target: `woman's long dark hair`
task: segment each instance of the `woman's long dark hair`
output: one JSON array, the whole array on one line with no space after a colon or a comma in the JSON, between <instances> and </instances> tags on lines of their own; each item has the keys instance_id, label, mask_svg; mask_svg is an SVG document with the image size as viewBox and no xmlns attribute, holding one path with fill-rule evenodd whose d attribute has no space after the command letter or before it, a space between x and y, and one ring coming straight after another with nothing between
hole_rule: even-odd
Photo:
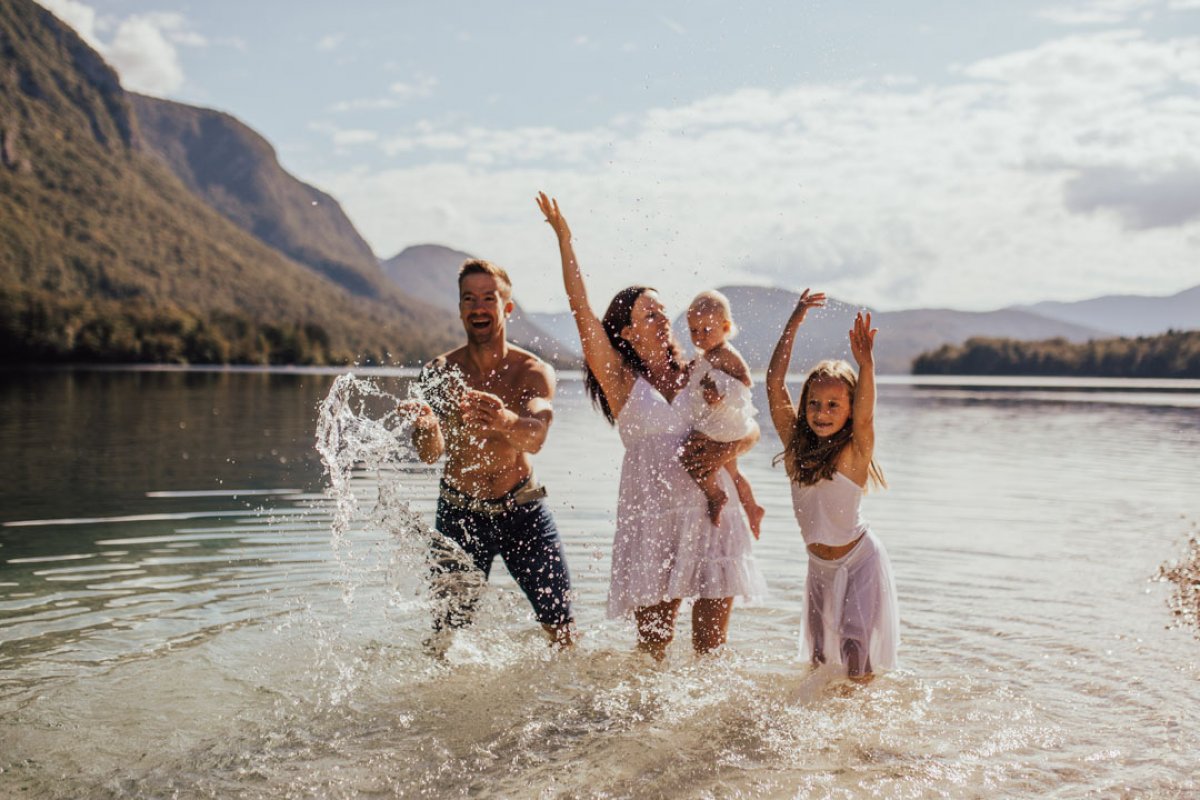
<instances>
[{"instance_id":1,"label":"woman's long dark hair","mask_svg":"<svg viewBox=\"0 0 1200 800\"><path fill-rule=\"evenodd\" d=\"M636 285L622 290L612 299L601 321L609 341L627 367L638 375L648 378L644 363L631 343L622 337L621 331L631 324L633 307L639 297L648 291L657 291L651 287ZM615 424L615 418L600 383L589 366L585 364L585 388L595 407L600 410L610 424ZM682 369L682 359L677 345L672 340L668 352L668 359L674 367Z\"/></svg>"},{"instance_id":2,"label":"woman's long dark hair","mask_svg":"<svg viewBox=\"0 0 1200 800\"><path fill-rule=\"evenodd\" d=\"M859 378L847 361L827 360L817 364L809 374L804 384L796 411L796 419L791 438L784 451L775 457L773 464L783 463L790 478L803 486L832 478L836 470L837 456L853 439L854 421L852 415L841 429L823 442L807 423L806 411L810 386L818 379L842 381L847 387L852 407ZM881 488L887 488L887 482L876 460L872 458L868 470L869 483Z\"/></svg>"}]
</instances>

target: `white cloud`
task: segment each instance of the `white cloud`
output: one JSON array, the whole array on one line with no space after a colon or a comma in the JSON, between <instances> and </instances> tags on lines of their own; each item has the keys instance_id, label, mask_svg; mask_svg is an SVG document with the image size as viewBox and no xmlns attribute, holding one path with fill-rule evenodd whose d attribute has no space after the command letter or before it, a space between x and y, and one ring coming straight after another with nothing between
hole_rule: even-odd
<instances>
[{"instance_id":1,"label":"white cloud","mask_svg":"<svg viewBox=\"0 0 1200 800\"><path fill-rule=\"evenodd\" d=\"M118 26L115 34L103 53L120 74L124 88L159 96L164 96L181 87L185 78L177 50L168 35L168 29L152 16L134 15L122 21Z\"/></svg>"},{"instance_id":2,"label":"white cloud","mask_svg":"<svg viewBox=\"0 0 1200 800\"><path fill-rule=\"evenodd\" d=\"M431 97L437 84L437 79L431 76L419 73L411 82L395 82L390 87L390 91L401 100L406 100Z\"/></svg>"},{"instance_id":3,"label":"white cloud","mask_svg":"<svg viewBox=\"0 0 1200 800\"><path fill-rule=\"evenodd\" d=\"M385 110L398 108L402 105L398 100L388 97L382 98L363 98L335 103L329 107L330 112L343 113L352 111L375 110Z\"/></svg>"},{"instance_id":4,"label":"white cloud","mask_svg":"<svg viewBox=\"0 0 1200 800\"><path fill-rule=\"evenodd\" d=\"M102 22L92 7L77 0L42 0L42 5L71 26L116 69L125 88L163 97L179 89L184 84L184 73L176 46L203 47L209 45L206 37L192 30L186 17L176 12L150 12L132 15L112 22ZM106 41L99 36L101 29L112 32Z\"/></svg>"},{"instance_id":5,"label":"white cloud","mask_svg":"<svg viewBox=\"0 0 1200 800\"><path fill-rule=\"evenodd\" d=\"M577 235L579 253L599 299L634 281L657 283L676 308L698 287L743 281L799 286L815 283L842 298L886 308L938 305L973 308L1130 290L1130 264L1137 264L1139 290L1167 293L1193 282L1200 212L1192 198L1200 180L1200 97L1200 39L1162 40L1122 31L1068 37L964 67L949 86L885 80L801 85L778 91L751 88L615 120L608 126L572 131L533 127L494 129L419 123L377 144L408 167L311 176L337 196L378 252L387 256L409 244L435 240L493 258L526 276L554 275L554 244L532 205L533 194L541 187L558 195ZM525 281L521 301L533 308L563 307L556 281Z\"/></svg>"},{"instance_id":6,"label":"white cloud","mask_svg":"<svg viewBox=\"0 0 1200 800\"><path fill-rule=\"evenodd\" d=\"M343 146L347 146L370 143L376 141L378 137L377 132L366 130L352 130L337 130L332 133L332 139L335 145Z\"/></svg>"},{"instance_id":7,"label":"white cloud","mask_svg":"<svg viewBox=\"0 0 1200 800\"><path fill-rule=\"evenodd\" d=\"M102 48L96 33L97 15L93 8L77 0L38 0L39 4L70 26L91 46L96 49Z\"/></svg>"},{"instance_id":8,"label":"white cloud","mask_svg":"<svg viewBox=\"0 0 1200 800\"><path fill-rule=\"evenodd\" d=\"M1124 23L1139 14L1149 13L1155 4L1155 0L1087 0L1080 2L1049 6L1037 12L1037 16L1055 23L1065 25L1100 25Z\"/></svg>"},{"instance_id":9,"label":"white cloud","mask_svg":"<svg viewBox=\"0 0 1200 800\"><path fill-rule=\"evenodd\" d=\"M680 23L674 19L660 14L658 18L663 25L673 32L680 36L686 36L687 34L686 28Z\"/></svg>"},{"instance_id":10,"label":"white cloud","mask_svg":"<svg viewBox=\"0 0 1200 800\"><path fill-rule=\"evenodd\" d=\"M323 52L329 52L335 50L341 46L345 39L345 34L326 34L319 39L316 44L316 50Z\"/></svg>"}]
</instances>

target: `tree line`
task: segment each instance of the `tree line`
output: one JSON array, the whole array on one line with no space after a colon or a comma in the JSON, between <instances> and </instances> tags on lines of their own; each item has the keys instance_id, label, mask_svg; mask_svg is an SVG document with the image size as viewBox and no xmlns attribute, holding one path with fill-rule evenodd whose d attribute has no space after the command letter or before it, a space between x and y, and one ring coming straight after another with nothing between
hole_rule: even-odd
<instances>
[{"instance_id":1,"label":"tree line","mask_svg":"<svg viewBox=\"0 0 1200 800\"><path fill-rule=\"evenodd\" d=\"M913 374L1077 376L1143 378L1200 378L1200 330L1172 331L1160 335L1131 338L1124 337L1073 343L1063 338L1037 341L976 337L958 345L946 345L920 355L913 361Z\"/></svg>"},{"instance_id":2,"label":"tree line","mask_svg":"<svg viewBox=\"0 0 1200 800\"><path fill-rule=\"evenodd\" d=\"M318 365L359 363L380 365L393 359L381 349L354 353L333 343L324 326L314 322L263 322L235 312L192 312L162 301L61 298L47 291L0 291L0 363L81 363L272 364Z\"/></svg>"}]
</instances>

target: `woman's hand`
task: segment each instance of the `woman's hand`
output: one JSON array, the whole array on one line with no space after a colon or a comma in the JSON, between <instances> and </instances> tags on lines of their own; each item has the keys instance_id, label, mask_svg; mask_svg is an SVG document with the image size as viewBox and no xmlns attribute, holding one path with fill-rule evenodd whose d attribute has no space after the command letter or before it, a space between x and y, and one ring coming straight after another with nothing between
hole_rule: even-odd
<instances>
[{"instance_id":1,"label":"woman's hand","mask_svg":"<svg viewBox=\"0 0 1200 800\"><path fill-rule=\"evenodd\" d=\"M822 292L810 293L810 289L806 288L801 294L796 307L793 312L791 318L792 322L798 325L804 321L809 309L814 308L824 307L826 303L826 295Z\"/></svg>"},{"instance_id":2,"label":"woman's hand","mask_svg":"<svg viewBox=\"0 0 1200 800\"><path fill-rule=\"evenodd\" d=\"M568 224L559 207L556 199L548 197L544 192L539 192L536 202L545 217L546 222L552 227L560 243L571 240L571 234Z\"/></svg>"},{"instance_id":3,"label":"woman's hand","mask_svg":"<svg viewBox=\"0 0 1200 800\"><path fill-rule=\"evenodd\" d=\"M756 424L752 433L743 439L730 442L718 442L694 431L692 431L680 447L678 456L686 471L695 479L701 478L720 468L733 459L749 451L759 439L760 432Z\"/></svg>"},{"instance_id":4,"label":"woman's hand","mask_svg":"<svg viewBox=\"0 0 1200 800\"><path fill-rule=\"evenodd\" d=\"M855 360L860 367L873 362L873 345L875 336L878 332L878 328L871 328L871 316L868 311L865 315L861 311L857 314L853 329L849 330L849 337L851 352Z\"/></svg>"}]
</instances>

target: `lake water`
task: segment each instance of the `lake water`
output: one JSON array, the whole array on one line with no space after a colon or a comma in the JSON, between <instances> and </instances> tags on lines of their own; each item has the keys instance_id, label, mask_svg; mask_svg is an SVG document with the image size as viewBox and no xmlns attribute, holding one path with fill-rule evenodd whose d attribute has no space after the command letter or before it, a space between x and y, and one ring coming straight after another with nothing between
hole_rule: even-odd
<instances>
[{"instance_id":1,"label":"lake water","mask_svg":"<svg viewBox=\"0 0 1200 800\"><path fill-rule=\"evenodd\" d=\"M662 666L634 654L632 627L603 617L620 448L616 435L587 404L578 378L562 377L551 439L536 461L560 525L578 592L579 647L566 655L549 652L516 587L498 563L476 627L460 633L442 659L428 656L420 644L428 633L418 535L403 519L371 520L379 497L407 499L428 517L437 475L411 460L355 472L339 505L329 496L314 442L318 407L335 378L318 372L59 371L0 373L0 796L65 798L542 797L617 798L1096 797L1179 798L1200 796L1200 643L1193 630L1170 627L1169 585L1152 580L1160 564L1182 556L1200 518L1200 383L889 381L880 388L878 451L892 489L867 496L864 511L891 554L900 595L902 668L854 690L795 661L806 556L791 514L786 478L769 464L780 443L770 434L742 463L768 513L756 552L772 594L762 606L735 609L729 647L718 657L695 659L681 635ZM404 394L404 375L363 372L388 392ZM358 502L348 531L334 533L334 522L352 510Z\"/></svg>"}]
</instances>

